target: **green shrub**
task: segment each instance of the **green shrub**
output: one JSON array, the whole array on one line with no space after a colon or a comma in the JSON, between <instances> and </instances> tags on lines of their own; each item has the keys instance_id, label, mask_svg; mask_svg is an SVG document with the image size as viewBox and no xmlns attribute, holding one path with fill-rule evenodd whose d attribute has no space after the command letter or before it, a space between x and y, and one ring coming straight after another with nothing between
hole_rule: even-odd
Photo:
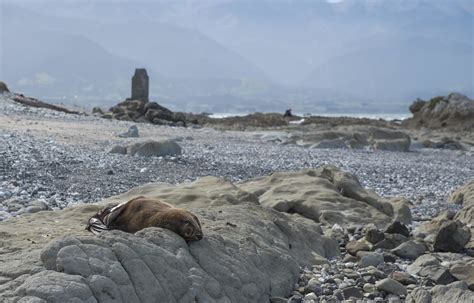
<instances>
[{"instance_id":1,"label":"green shrub","mask_svg":"<svg viewBox=\"0 0 474 303\"><path fill-rule=\"evenodd\" d=\"M432 98L429 102L428 106L431 110L435 108L437 104L438 104L443 101L444 101L444 97L442 96L439 96Z\"/></svg>"}]
</instances>

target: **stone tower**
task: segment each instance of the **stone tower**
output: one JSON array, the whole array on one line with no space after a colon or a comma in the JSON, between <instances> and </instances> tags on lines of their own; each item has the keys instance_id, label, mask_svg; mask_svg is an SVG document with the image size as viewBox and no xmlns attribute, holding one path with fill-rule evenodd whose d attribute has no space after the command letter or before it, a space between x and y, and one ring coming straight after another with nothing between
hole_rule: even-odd
<instances>
[{"instance_id":1,"label":"stone tower","mask_svg":"<svg viewBox=\"0 0 474 303\"><path fill-rule=\"evenodd\" d=\"M135 73L132 78L132 88L131 99L134 100L140 100L146 102L150 101L149 100L149 78L147 74L147 72L145 68L136 68Z\"/></svg>"}]
</instances>

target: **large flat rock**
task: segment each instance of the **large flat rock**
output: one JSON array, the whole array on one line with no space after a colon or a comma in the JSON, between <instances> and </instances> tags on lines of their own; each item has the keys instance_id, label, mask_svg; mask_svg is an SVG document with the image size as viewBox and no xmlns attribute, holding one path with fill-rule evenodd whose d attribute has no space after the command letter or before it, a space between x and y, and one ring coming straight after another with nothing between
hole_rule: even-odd
<instances>
[{"instance_id":1,"label":"large flat rock","mask_svg":"<svg viewBox=\"0 0 474 303\"><path fill-rule=\"evenodd\" d=\"M51 302L81 301L86 302L155 302L158 297L167 302L266 302L272 296L289 296L303 267L322 262L340 253L337 241L323 235L321 224L348 226L370 221L383 226L397 215L389 201L361 187L356 178L333 167L325 167L320 169L278 173L236 184L220 178L208 177L186 184L149 183L95 204L83 205L60 211L27 214L0 222L2 236L0 256L0 301L43 302L39 299ZM119 231L106 232L97 237L83 230L88 218L107 204L123 202L140 195L159 199L195 213L202 223L204 239L197 242L186 242L171 231L159 228L149 228L132 235ZM291 205L286 209L278 206Z\"/></svg>"},{"instance_id":2,"label":"large flat rock","mask_svg":"<svg viewBox=\"0 0 474 303\"><path fill-rule=\"evenodd\" d=\"M261 204L275 209L282 212L297 213L312 220L329 225L338 224L344 227L365 225L371 223L383 227L399 215L400 208L398 204L404 202L399 200L393 200L395 204L369 190L363 188L355 176L333 167L328 166L318 169L293 172L281 172L240 183L240 188L257 196Z\"/></svg>"}]
</instances>

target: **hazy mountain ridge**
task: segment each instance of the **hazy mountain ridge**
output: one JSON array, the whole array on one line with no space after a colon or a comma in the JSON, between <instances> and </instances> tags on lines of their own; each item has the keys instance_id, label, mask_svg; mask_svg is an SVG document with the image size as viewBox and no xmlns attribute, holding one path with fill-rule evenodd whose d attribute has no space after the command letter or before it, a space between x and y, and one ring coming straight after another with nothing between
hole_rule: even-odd
<instances>
[{"instance_id":1,"label":"hazy mountain ridge","mask_svg":"<svg viewBox=\"0 0 474 303\"><path fill-rule=\"evenodd\" d=\"M435 94L456 91L469 95L473 95L473 59L469 52L473 47L474 4L467 0L449 1L360 1L346 0L339 3L330 3L323 1L258 1L219 0L175 2L156 0L147 2L127 1L116 3L93 1L55 1L42 2L14 1L15 5L3 4L2 11L11 6L18 12L3 21L3 31L10 30L15 22L49 30L57 28L81 35L97 43L106 51L123 60L118 66L134 62L148 68L151 79L151 94L163 102L188 109L222 106L229 99L229 111L235 106L268 111L273 101L278 110L282 106L319 111L340 109L358 110L362 101L376 111L388 108L402 110L416 97L430 97ZM126 84L134 68L105 88L115 95L128 96L129 87L119 88L116 84Z\"/></svg>"}]
</instances>

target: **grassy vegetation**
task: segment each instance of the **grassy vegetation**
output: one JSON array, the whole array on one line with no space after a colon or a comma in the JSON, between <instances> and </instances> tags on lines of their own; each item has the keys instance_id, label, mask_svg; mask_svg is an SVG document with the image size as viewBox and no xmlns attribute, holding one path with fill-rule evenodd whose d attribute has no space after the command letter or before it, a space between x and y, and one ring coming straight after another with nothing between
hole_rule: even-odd
<instances>
[{"instance_id":1,"label":"grassy vegetation","mask_svg":"<svg viewBox=\"0 0 474 303\"><path fill-rule=\"evenodd\" d=\"M428 107L431 109L434 109L435 106L444 100L444 97L442 96L438 96L433 98L429 101Z\"/></svg>"}]
</instances>

